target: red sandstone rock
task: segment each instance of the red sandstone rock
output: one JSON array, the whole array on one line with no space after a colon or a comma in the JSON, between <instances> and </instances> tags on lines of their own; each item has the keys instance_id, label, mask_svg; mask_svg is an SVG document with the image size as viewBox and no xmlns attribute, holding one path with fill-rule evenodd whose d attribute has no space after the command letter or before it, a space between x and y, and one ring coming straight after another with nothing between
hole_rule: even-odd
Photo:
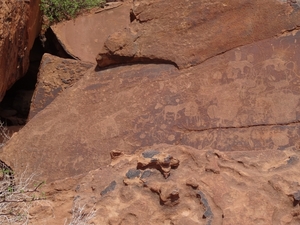
<instances>
[{"instance_id":1,"label":"red sandstone rock","mask_svg":"<svg viewBox=\"0 0 300 225\"><path fill-rule=\"evenodd\" d=\"M76 215L76 208L83 207L82 213L87 215L95 210L95 216L88 222L96 224L189 224L193 225L200 224L280 224L284 225L300 223L299 212L299 202L297 198L300 188L298 180L300 174L299 151L258 151L254 152L244 151L229 152L223 153L216 150L202 151L186 146L178 146L158 145L151 147L151 151L156 150L158 154L146 158L142 153L150 150L146 148L140 148L135 155L123 155L113 160L109 166L103 167L80 176L65 179L48 184L44 189L48 198L33 205L30 223L35 224L62 224L67 217L69 222L72 216ZM149 163L142 168L136 169L139 163L146 161L152 162L163 156L175 158L180 164L170 170L170 176L166 179L158 168ZM220 169L219 175L205 169L205 165L209 163L208 156L216 156L216 162ZM129 171L136 171L132 176L128 176Z\"/></svg>"},{"instance_id":2,"label":"red sandstone rock","mask_svg":"<svg viewBox=\"0 0 300 225\"><path fill-rule=\"evenodd\" d=\"M62 59L52 55L48 54L44 54L40 66L40 71L39 69L38 79L33 97L31 102L30 111L28 118L29 120L33 118L37 113L43 109L53 101L61 92L70 87L82 77L87 70L93 66L93 64L69 59Z\"/></svg>"},{"instance_id":3,"label":"red sandstone rock","mask_svg":"<svg viewBox=\"0 0 300 225\"><path fill-rule=\"evenodd\" d=\"M18 175L28 165L28 172L39 171L42 179L53 180L80 174L108 164L111 150L119 150L125 153L132 153L144 146L151 146L157 143L182 144L199 149L217 149L221 151L244 151L299 149L299 134L298 123L300 114L299 107L299 44L300 32L294 32L289 35L262 41L226 52L190 69L178 70L173 66L164 64L130 65L98 71L90 71L71 88L65 91L46 108L37 115L20 131L10 140L0 153L0 158L14 168ZM218 174L219 169L212 158L205 170Z\"/></svg>"},{"instance_id":4,"label":"red sandstone rock","mask_svg":"<svg viewBox=\"0 0 300 225\"><path fill-rule=\"evenodd\" d=\"M297 1L283 1L227 1L222 3L231 7L227 12L220 3L216 3L218 7L210 7L208 3L192 1L169 5L167 1L135 1L133 12L137 20L124 32L112 34L106 43L106 48L114 51L112 55L103 54L108 59L100 62L116 63L133 56L133 61L140 60L174 61L181 68L195 66L188 69L179 70L171 64L128 65L115 68L90 70L75 84L63 92L49 105L39 113L1 149L0 158L14 169L16 177L23 173L37 174L37 180L46 180L48 184L44 188L47 199L32 202L29 206L30 224L62 224L70 221L71 217L80 214L86 217L95 209L96 213L89 222L95 224L257 224L277 224L288 225L300 223L299 146L299 82L299 44L300 32L286 32L284 35L227 51L235 46L256 40L277 34L282 27L293 29L298 16ZM60 86L62 79L51 75L60 65L74 63L46 56L53 64L43 62L42 72ZM229 23L231 19L245 22L237 25L238 29L224 42L224 36L215 35L220 27L222 33L227 34L233 28L219 25ZM172 23L178 23L177 17L183 20L179 27L200 22L207 25L175 31ZM160 48L159 25L149 30L148 22L160 25L161 33L170 37L170 48L165 41ZM212 39L199 39L190 45L193 32L200 34L199 29ZM260 16L265 16L268 26L259 33L256 26L262 24ZM256 6L255 17L248 16L250 6ZM161 23L152 14L157 5ZM188 21L196 16L206 19ZM210 49L200 47L211 42ZM157 38L142 36L149 33ZM67 71L72 70L71 66L62 68ZM215 56L200 64L206 57ZM58 74L64 78L68 72ZM166 5L172 8L167 14ZM179 42L177 37L187 37ZM242 16L234 17L238 11ZM224 50L228 52L214 56ZM118 47L125 39L126 44ZM168 19L172 26L166 26ZM137 31L131 28L137 24ZM269 4L268 12L264 4ZM185 18L179 16L186 13ZM182 49L182 55L177 51Z\"/></svg>"},{"instance_id":5,"label":"red sandstone rock","mask_svg":"<svg viewBox=\"0 0 300 225\"><path fill-rule=\"evenodd\" d=\"M39 33L41 22L40 17L39 0L24 1L16 0L11 0L9 1L1 1L0 4L0 72L0 101L1 101L6 91L13 85L15 81L22 77L27 71L29 64L29 52L33 45L35 39Z\"/></svg>"},{"instance_id":6,"label":"red sandstone rock","mask_svg":"<svg viewBox=\"0 0 300 225\"><path fill-rule=\"evenodd\" d=\"M77 18L73 20L62 22L55 25L51 26L51 28L62 45L66 52L75 58L88 62L95 63L95 58L103 45L108 36L112 33L127 26L130 22L130 6L131 6L128 2L124 3L116 2L118 3L110 3L110 6L103 9L93 10L91 14L86 15L82 15Z\"/></svg>"},{"instance_id":7,"label":"red sandstone rock","mask_svg":"<svg viewBox=\"0 0 300 225\"><path fill-rule=\"evenodd\" d=\"M300 26L300 3L296 1L264 0L236 0L218 1L180 0L176 1L172 0L136 0L133 5L132 14L133 22L125 29L113 34L108 38L102 51L98 54L97 61L99 66L106 66L112 64L128 62L144 61L173 62L180 68L185 68L197 65L209 58L227 51L233 48L278 35L291 30L295 29Z\"/></svg>"}]
</instances>

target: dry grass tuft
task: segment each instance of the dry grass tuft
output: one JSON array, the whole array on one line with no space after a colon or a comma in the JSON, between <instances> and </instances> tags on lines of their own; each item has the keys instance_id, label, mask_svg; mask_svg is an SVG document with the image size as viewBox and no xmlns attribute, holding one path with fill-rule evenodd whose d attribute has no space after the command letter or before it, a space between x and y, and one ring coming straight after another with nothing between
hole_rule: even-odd
<instances>
[{"instance_id":1,"label":"dry grass tuft","mask_svg":"<svg viewBox=\"0 0 300 225\"><path fill-rule=\"evenodd\" d=\"M76 200L75 202L72 211L72 217L70 222L67 221L67 218L64 224L65 225L88 225L91 219L92 220L96 215L96 210L92 208L88 212L85 205L80 206L78 202Z\"/></svg>"}]
</instances>

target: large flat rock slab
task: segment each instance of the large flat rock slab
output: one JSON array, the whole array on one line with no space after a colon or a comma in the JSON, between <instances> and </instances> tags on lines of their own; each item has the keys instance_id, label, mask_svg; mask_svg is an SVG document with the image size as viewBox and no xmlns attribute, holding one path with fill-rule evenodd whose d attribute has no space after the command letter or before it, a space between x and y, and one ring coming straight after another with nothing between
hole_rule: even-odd
<instances>
[{"instance_id":1,"label":"large flat rock slab","mask_svg":"<svg viewBox=\"0 0 300 225\"><path fill-rule=\"evenodd\" d=\"M299 214L299 196L300 192L299 179L300 172L299 151L262 151L252 152L246 151L228 152L224 153L216 150L202 151L186 146L157 145L150 148L140 148L135 155L121 155L114 158L109 166L102 167L83 175L53 182L44 188L48 199L33 203L30 224L62 224L66 219L71 220L70 212L72 208L84 207L83 212L87 214L97 211L89 222L97 224L144 224L148 225L183 224L195 225L222 224L227 225L238 224L257 225L280 224L284 225L300 223Z\"/></svg>"},{"instance_id":2,"label":"large flat rock slab","mask_svg":"<svg viewBox=\"0 0 300 225\"><path fill-rule=\"evenodd\" d=\"M8 143L1 151L0 158L9 164L19 173L28 165L27 172L39 171L44 179L53 180L75 175L108 164L110 160L109 152L117 148L125 153L133 153L141 147L161 143L166 143L175 145L182 144L201 150L206 149L216 149L222 151L244 151L299 149L300 90L299 61L299 44L300 32L293 32L288 35L258 42L250 45L234 49L189 69L179 70L174 65L160 64L151 64L129 65L89 72L71 88L65 91L59 96L45 109L38 114L20 131Z\"/></svg>"},{"instance_id":3,"label":"large flat rock slab","mask_svg":"<svg viewBox=\"0 0 300 225\"><path fill-rule=\"evenodd\" d=\"M85 15L82 15L73 20L62 22L55 25L51 26L51 28L64 49L69 54L75 58L88 62L95 63L95 59L98 53L101 49L105 41L109 35L117 31L126 27L130 22L130 12L131 4L128 2L123 3L118 2L114 3L110 3L110 5L102 10L92 11L93 13Z\"/></svg>"},{"instance_id":4,"label":"large flat rock slab","mask_svg":"<svg viewBox=\"0 0 300 225\"><path fill-rule=\"evenodd\" d=\"M86 62L82 62L78 60L66 59L62 59L58 57L45 53L40 64L40 66L37 83L32 97L28 119L29 120L33 118L36 114L42 110L47 106L62 92L66 89L72 86L79 80L80 80L87 70L94 66L94 64Z\"/></svg>"},{"instance_id":5,"label":"large flat rock slab","mask_svg":"<svg viewBox=\"0 0 300 225\"><path fill-rule=\"evenodd\" d=\"M235 0L219 1L209 0L205 1L193 0L137 0L133 2L132 17L133 21L127 28L109 36L105 43L105 46L99 54L97 60L100 67L108 65L126 62L143 61L147 61L172 62L180 68L185 68L199 64L209 58L229 50L233 48L271 37L297 28L300 24L300 1L263 0L265 1L255 0Z\"/></svg>"}]
</instances>

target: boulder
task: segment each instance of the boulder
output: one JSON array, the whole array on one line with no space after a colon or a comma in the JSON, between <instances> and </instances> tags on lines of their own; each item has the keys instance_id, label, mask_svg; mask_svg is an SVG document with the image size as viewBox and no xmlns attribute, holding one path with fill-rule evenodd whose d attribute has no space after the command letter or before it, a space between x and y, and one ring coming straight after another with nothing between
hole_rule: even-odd
<instances>
[{"instance_id":1,"label":"boulder","mask_svg":"<svg viewBox=\"0 0 300 225\"><path fill-rule=\"evenodd\" d=\"M12 0L10 1L1 1L0 6L0 78L0 102L5 94L5 93L15 82L25 74L29 66L29 54L35 39L39 34L41 23L40 11L39 6L40 0L23 1L17 0Z\"/></svg>"},{"instance_id":2,"label":"boulder","mask_svg":"<svg viewBox=\"0 0 300 225\"><path fill-rule=\"evenodd\" d=\"M280 224L284 225L300 223L299 212L300 214L299 201L300 187L298 181L300 173L299 151L283 151L271 150L251 152L247 151L223 152L216 150L201 151L187 146L156 145L149 148L141 148L133 155L122 154L112 160L109 166L99 168L79 176L68 178L50 183L41 190L46 193L47 199L32 203L29 211L31 216L29 224L61 224L66 221L70 222L81 215L85 215L89 223L100 224L143 224L147 225L158 224L186 224L190 225L203 224L222 224L226 225L235 224Z\"/></svg>"},{"instance_id":3,"label":"boulder","mask_svg":"<svg viewBox=\"0 0 300 225\"><path fill-rule=\"evenodd\" d=\"M30 110L28 118L29 120L33 118L37 113L43 109L48 105L63 91L68 88L73 86L73 84L79 80L89 68L93 67L93 64L76 60L68 59L63 59L46 53L44 54L41 62L39 71L37 84L31 101Z\"/></svg>"},{"instance_id":4,"label":"boulder","mask_svg":"<svg viewBox=\"0 0 300 225\"><path fill-rule=\"evenodd\" d=\"M115 32L129 25L130 21L130 10L131 4L127 2L124 3L118 2L111 3L103 9L94 9L91 14L85 14L80 16L73 20L62 22L51 26L51 28L60 43L66 52L74 58L93 63L95 63L95 59L99 51L104 44L104 42L110 34Z\"/></svg>"},{"instance_id":5,"label":"boulder","mask_svg":"<svg viewBox=\"0 0 300 225\"><path fill-rule=\"evenodd\" d=\"M38 114L1 149L0 158L7 163L19 174L27 168L28 174L39 170L39 177L49 181L77 175L108 164L110 160L109 151L120 150L126 154L133 153L142 147L162 143L174 145L184 144L200 150L215 149L226 151L299 150L299 126L300 111L299 98L300 94L299 57L300 46L298 41L300 32L292 32L281 37L265 40L228 51L191 68L179 70L171 64L148 64L126 65L104 70L89 70L82 79L61 94L46 108Z\"/></svg>"},{"instance_id":6,"label":"boulder","mask_svg":"<svg viewBox=\"0 0 300 225\"><path fill-rule=\"evenodd\" d=\"M131 16L132 22L128 27L113 34L106 40L104 48L100 52L97 58L99 67L126 62L171 62L175 64L180 68L186 68L197 65L211 57L225 52L236 47L245 45L260 40L280 35L290 30L297 29L300 25L300 5L299 1L261 0L234 0L220 1L210 0L206 1L192 0L135 0L133 4L132 12Z\"/></svg>"}]
</instances>

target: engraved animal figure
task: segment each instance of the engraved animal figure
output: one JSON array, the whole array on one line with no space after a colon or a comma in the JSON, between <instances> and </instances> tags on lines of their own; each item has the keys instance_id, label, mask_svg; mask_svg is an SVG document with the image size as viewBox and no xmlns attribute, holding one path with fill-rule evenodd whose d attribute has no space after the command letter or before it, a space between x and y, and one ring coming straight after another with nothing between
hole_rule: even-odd
<instances>
[{"instance_id":1,"label":"engraved animal figure","mask_svg":"<svg viewBox=\"0 0 300 225\"><path fill-rule=\"evenodd\" d=\"M264 61L263 64L263 69L265 69L266 70L269 66L274 68L274 70L279 71L284 71L288 68L286 66L286 61L283 60L277 57L273 57L269 59Z\"/></svg>"},{"instance_id":2,"label":"engraved animal figure","mask_svg":"<svg viewBox=\"0 0 300 225\"><path fill-rule=\"evenodd\" d=\"M239 52L235 52L235 61L230 61L228 64L227 75L228 73L228 78L233 78L233 79L237 78L239 71L241 74L245 74L245 69L247 68L251 69L250 70L252 74L253 67L253 63L252 65L253 59L253 55L249 55L247 56L247 60L241 60L241 52L237 51Z\"/></svg>"},{"instance_id":3,"label":"engraved animal figure","mask_svg":"<svg viewBox=\"0 0 300 225\"><path fill-rule=\"evenodd\" d=\"M198 112L198 105L194 102L188 102L190 103L186 103L175 105L169 105L165 106L164 111L164 120L166 120L168 114L174 115L174 121L176 121L178 117L178 112L184 109L185 109L185 113L184 111L185 116L193 116L193 117L197 116Z\"/></svg>"},{"instance_id":4,"label":"engraved animal figure","mask_svg":"<svg viewBox=\"0 0 300 225\"><path fill-rule=\"evenodd\" d=\"M116 121L116 117L123 113L129 112L125 109L123 109L109 116L105 119L100 122L101 128L101 135L112 137L120 135L119 134L119 128Z\"/></svg>"},{"instance_id":5,"label":"engraved animal figure","mask_svg":"<svg viewBox=\"0 0 300 225\"><path fill-rule=\"evenodd\" d=\"M283 71L287 79L290 76L295 76L299 77L298 73L296 71L296 67L295 62L291 61L286 61L278 57L274 56L273 55L270 59L263 61L263 69L267 70L269 68L273 69L276 71Z\"/></svg>"}]
</instances>

